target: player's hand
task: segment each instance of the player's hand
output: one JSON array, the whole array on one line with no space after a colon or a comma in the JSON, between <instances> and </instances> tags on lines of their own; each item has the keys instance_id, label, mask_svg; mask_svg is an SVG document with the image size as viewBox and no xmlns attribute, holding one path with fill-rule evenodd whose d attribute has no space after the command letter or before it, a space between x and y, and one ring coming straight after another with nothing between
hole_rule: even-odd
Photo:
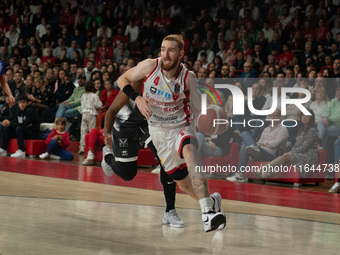
<instances>
[{"instance_id":1,"label":"player's hand","mask_svg":"<svg viewBox=\"0 0 340 255\"><path fill-rule=\"evenodd\" d=\"M104 137L104 141L105 145L109 148L112 153L113 153L112 148L112 135L110 134L106 134Z\"/></svg>"},{"instance_id":2,"label":"player's hand","mask_svg":"<svg viewBox=\"0 0 340 255\"><path fill-rule=\"evenodd\" d=\"M152 112L150 108L149 109L149 105L153 106L153 104L147 99L143 97L139 96L138 96L135 101L137 106L139 109L142 115L146 117L148 119L150 119Z\"/></svg>"}]
</instances>

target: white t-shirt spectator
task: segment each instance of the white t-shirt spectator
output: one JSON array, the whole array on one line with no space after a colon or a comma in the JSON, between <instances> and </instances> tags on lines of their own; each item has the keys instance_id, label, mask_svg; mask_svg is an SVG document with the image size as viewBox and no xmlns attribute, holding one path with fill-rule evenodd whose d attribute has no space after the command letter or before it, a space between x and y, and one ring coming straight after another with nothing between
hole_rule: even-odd
<instances>
[{"instance_id":1,"label":"white t-shirt spectator","mask_svg":"<svg viewBox=\"0 0 340 255\"><path fill-rule=\"evenodd\" d=\"M139 35L139 27L135 25L133 28L129 25L127 25L125 32L125 36L129 36L130 40L130 42L133 42L137 40Z\"/></svg>"},{"instance_id":2,"label":"white t-shirt spectator","mask_svg":"<svg viewBox=\"0 0 340 255\"><path fill-rule=\"evenodd\" d=\"M38 26L37 24L36 30L40 31L39 32L39 38L43 38L41 37L48 32L46 32L46 27L41 24L39 24Z\"/></svg>"}]
</instances>

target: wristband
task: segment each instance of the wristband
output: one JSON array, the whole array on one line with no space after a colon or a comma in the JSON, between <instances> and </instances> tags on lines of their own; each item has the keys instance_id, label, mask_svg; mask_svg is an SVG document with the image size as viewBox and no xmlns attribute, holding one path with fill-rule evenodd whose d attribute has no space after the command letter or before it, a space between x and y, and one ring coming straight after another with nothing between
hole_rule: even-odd
<instances>
[{"instance_id":1,"label":"wristband","mask_svg":"<svg viewBox=\"0 0 340 255\"><path fill-rule=\"evenodd\" d=\"M128 85L124 86L123 91L126 95L134 101L135 101L135 100L139 95L133 88L129 83Z\"/></svg>"}]
</instances>

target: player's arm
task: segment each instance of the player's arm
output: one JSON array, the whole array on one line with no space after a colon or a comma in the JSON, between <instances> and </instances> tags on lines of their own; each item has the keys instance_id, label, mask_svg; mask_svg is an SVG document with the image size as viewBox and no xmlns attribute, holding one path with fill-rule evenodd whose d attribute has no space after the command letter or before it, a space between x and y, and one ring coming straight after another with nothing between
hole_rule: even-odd
<instances>
[{"instance_id":1,"label":"player's arm","mask_svg":"<svg viewBox=\"0 0 340 255\"><path fill-rule=\"evenodd\" d=\"M10 103L14 103L15 101L15 99L12 94L6 79L5 75L0 75L0 84L2 88L2 89L7 96L9 97L9 101Z\"/></svg>"},{"instance_id":2,"label":"player's arm","mask_svg":"<svg viewBox=\"0 0 340 255\"><path fill-rule=\"evenodd\" d=\"M136 66L130 69L121 76L118 80L118 85L121 90L130 98L135 102L141 113L143 115L148 119L151 117L151 111L147 104L151 104L147 99L140 96L132 86L132 82L143 80L153 71L157 63L157 59L148 59L143 61ZM142 86L140 84L140 89Z\"/></svg>"},{"instance_id":3,"label":"player's arm","mask_svg":"<svg viewBox=\"0 0 340 255\"><path fill-rule=\"evenodd\" d=\"M121 109L125 104L127 104L130 99L121 89L115 99L110 106L105 116L104 127L104 138L105 144L112 152L112 138L111 134L114 123L116 116ZM132 83L132 86L136 91L139 95L141 92L142 84L142 80L135 82Z\"/></svg>"},{"instance_id":4,"label":"player's arm","mask_svg":"<svg viewBox=\"0 0 340 255\"><path fill-rule=\"evenodd\" d=\"M187 91L189 94L190 105L192 112L196 115L201 108L201 95L199 91L197 86L197 82L196 75L192 72L190 71L188 74L187 81L186 79L187 87Z\"/></svg>"}]
</instances>

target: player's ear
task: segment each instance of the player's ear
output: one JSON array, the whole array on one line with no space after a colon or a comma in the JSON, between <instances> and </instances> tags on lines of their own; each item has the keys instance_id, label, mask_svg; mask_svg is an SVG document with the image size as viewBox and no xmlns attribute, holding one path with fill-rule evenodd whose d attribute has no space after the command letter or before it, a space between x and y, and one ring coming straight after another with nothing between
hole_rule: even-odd
<instances>
[{"instance_id":1,"label":"player's ear","mask_svg":"<svg viewBox=\"0 0 340 255\"><path fill-rule=\"evenodd\" d=\"M183 59L185 51L184 53L184 50L181 50L180 53L180 58L178 59Z\"/></svg>"}]
</instances>

